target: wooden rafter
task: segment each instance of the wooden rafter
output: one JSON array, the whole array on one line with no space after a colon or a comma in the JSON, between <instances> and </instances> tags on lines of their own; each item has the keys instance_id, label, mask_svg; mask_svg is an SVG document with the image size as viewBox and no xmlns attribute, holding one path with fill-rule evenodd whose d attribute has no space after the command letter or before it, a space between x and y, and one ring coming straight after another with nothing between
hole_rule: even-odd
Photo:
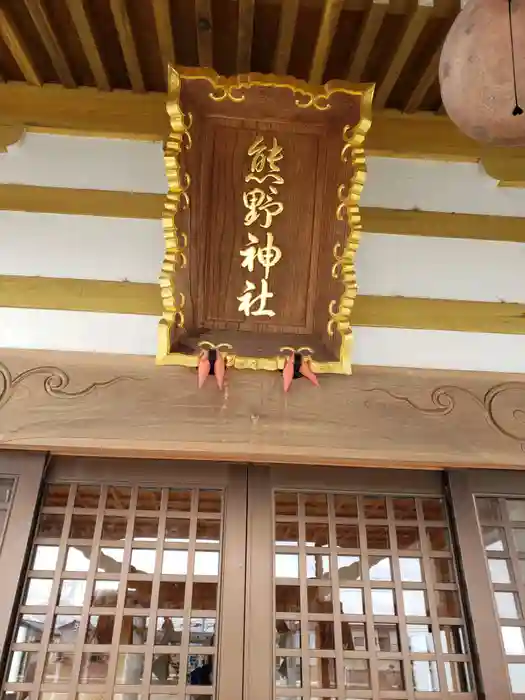
<instances>
[{"instance_id":1,"label":"wooden rafter","mask_svg":"<svg viewBox=\"0 0 525 700\"><path fill-rule=\"evenodd\" d=\"M310 71L309 79L311 83L318 84L322 82L324 73L332 42L343 5L343 0L326 0L324 7L321 24L318 35L313 59Z\"/></svg>"},{"instance_id":2,"label":"wooden rafter","mask_svg":"<svg viewBox=\"0 0 525 700\"><path fill-rule=\"evenodd\" d=\"M163 66L166 88L167 86L167 71L168 65L174 65L176 62L176 57L171 17L169 0L153 0L153 8L157 35L158 39L161 58Z\"/></svg>"},{"instance_id":3,"label":"wooden rafter","mask_svg":"<svg viewBox=\"0 0 525 700\"><path fill-rule=\"evenodd\" d=\"M124 0L110 0L110 4L124 58L133 90L137 92L145 92L145 87L137 52L133 35L131 24Z\"/></svg>"},{"instance_id":4,"label":"wooden rafter","mask_svg":"<svg viewBox=\"0 0 525 700\"><path fill-rule=\"evenodd\" d=\"M82 0L66 0L66 3L81 43L95 81L97 88L103 90L110 90L111 88L107 72L104 65L92 31L90 23Z\"/></svg>"},{"instance_id":5,"label":"wooden rafter","mask_svg":"<svg viewBox=\"0 0 525 700\"><path fill-rule=\"evenodd\" d=\"M287 74L294 37L299 7L299 0L288 0L281 5L281 10L278 39L273 61L273 70L275 74L280 75Z\"/></svg>"},{"instance_id":6,"label":"wooden rafter","mask_svg":"<svg viewBox=\"0 0 525 700\"><path fill-rule=\"evenodd\" d=\"M65 87L72 88L77 86L64 53L58 41L40 0L23 0L28 11L38 31L46 49L49 55L54 68L60 80Z\"/></svg>"},{"instance_id":7,"label":"wooden rafter","mask_svg":"<svg viewBox=\"0 0 525 700\"><path fill-rule=\"evenodd\" d=\"M354 82L360 81L372 48L375 42L381 27L390 2L390 0L372 0L372 4L368 10L362 24L357 42L356 48L351 60L347 75L347 80Z\"/></svg>"},{"instance_id":8,"label":"wooden rafter","mask_svg":"<svg viewBox=\"0 0 525 700\"><path fill-rule=\"evenodd\" d=\"M384 107L403 69L406 64L415 45L434 9L435 0L417 0L417 5L411 12L407 20L401 41L399 43L385 75L376 93L374 102L376 109Z\"/></svg>"},{"instance_id":9,"label":"wooden rafter","mask_svg":"<svg viewBox=\"0 0 525 700\"><path fill-rule=\"evenodd\" d=\"M240 73L246 73L250 71L251 61L251 53L253 33L254 13L255 5L254 0L239 0L238 33L237 56L237 71Z\"/></svg>"},{"instance_id":10,"label":"wooden rafter","mask_svg":"<svg viewBox=\"0 0 525 700\"><path fill-rule=\"evenodd\" d=\"M410 96L405 107L405 112L413 112L419 109L427 93L437 79L442 46L440 45L434 53L420 78Z\"/></svg>"},{"instance_id":11,"label":"wooden rafter","mask_svg":"<svg viewBox=\"0 0 525 700\"><path fill-rule=\"evenodd\" d=\"M42 81L34 62L25 44L16 27L7 13L3 8L0 8L0 33L13 57L28 83L35 85L41 85Z\"/></svg>"},{"instance_id":12,"label":"wooden rafter","mask_svg":"<svg viewBox=\"0 0 525 700\"><path fill-rule=\"evenodd\" d=\"M196 12L198 51L199 62L200 66L213 67L213 30L212 23L211 0L196 0L196 4L195 8Z\"/></svg>"}]
</instances>

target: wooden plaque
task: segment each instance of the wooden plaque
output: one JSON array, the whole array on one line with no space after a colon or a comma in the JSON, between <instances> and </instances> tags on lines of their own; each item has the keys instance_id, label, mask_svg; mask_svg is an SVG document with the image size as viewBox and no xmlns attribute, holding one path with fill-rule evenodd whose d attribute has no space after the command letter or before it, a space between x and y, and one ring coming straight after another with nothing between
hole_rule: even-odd
<instances>
[{"instance_id":1,"label":"wooden plaque","mask_svg":"<svg viewBox=\"0 0 525 700\"><path fill-rule=\"evenodd\" d=\"M368 85L353 86L337 80L319 88L294 79L254 74L223 78L211 71L170 68L168 110L172 130L164 152L169 188L163 218L166 247L160 282L164 313L159 328L158 363L196 367L203 348L214 348L224 356L227 366L242 369L280 370L292 351L308 357L314 372L351 374L351 313L357 290L354 263L361 227L358 203L365 176L363 141L369 128L373 87Z\"/></svg>"}]
</instances>

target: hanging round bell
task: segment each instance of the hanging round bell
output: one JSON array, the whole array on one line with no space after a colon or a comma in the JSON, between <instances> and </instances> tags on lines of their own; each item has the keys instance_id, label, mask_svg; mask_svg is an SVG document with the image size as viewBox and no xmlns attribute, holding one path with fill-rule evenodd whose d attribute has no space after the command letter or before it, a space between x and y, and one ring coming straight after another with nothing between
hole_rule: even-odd
<instances>
[{"instance_id":1,"label":"hanging round bell","mask_svg":"<svg viewBox=\"0 0 525 700\"><path fill-rule=\"evenodd\" d=\"M449 116L462 132L477 141L503 146L525 146L525 117L519 103L520 97L525 103L525 0L467 0L466 5L457 17L445 41L440 59L439 76L443 104Z\"/></svg>"}]
</instances>

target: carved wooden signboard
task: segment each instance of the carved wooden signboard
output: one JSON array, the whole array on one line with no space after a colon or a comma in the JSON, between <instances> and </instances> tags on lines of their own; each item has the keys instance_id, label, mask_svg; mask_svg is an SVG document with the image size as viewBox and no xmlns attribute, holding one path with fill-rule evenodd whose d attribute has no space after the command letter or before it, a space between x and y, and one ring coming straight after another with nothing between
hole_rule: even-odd
<instances>
[{"instance_id":1,"label":"carved wooden signboard","mask_svg":"<svg viewBox=\"0 0 525 700\"><path fill-rule=\"evenodd\" d=\"M370 125L372 85L353 86L337 81L318 88L293 79L253 74L223 78L210 71L170 69L169 111L171 131L165 152L169 189L163 219L166 250L160 280L164 314L159 327L158 363L197 367L203 349L219 351L227 366L242 369L282 370L291 352L307 358L315 373L351 373L351 314L356 292L354 260L361 228L358 203L365 175L363 142Z\"/></svg>"}]
</instances>

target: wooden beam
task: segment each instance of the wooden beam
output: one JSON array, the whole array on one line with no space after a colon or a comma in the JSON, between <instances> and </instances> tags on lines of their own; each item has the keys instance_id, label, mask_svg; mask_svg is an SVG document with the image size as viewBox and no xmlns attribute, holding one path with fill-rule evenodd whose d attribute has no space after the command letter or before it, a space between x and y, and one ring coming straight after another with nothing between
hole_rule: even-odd
<instances>
[{"instance_id":1,"label":"wooden beam","mask_svg":"<svg viewBox=\"0 0 525 700\"><path fill-rule=\"evenodd\" d=\"M389 97L398 80L401 73L409 58L418 39L434 9L434 0L417 0L417 4L408 16L402 38L397 47L384 77L376 93L374 101L374 105L376 109L380 109L384 108Z\"/></svg>"},{"instance_id":2,"label":"wooden beam","mask_svg":"<svg viewBox=\"0 0 525 700\"><path fill-rule=\"evenodd\" d=\"M525 304L372 296L358 296L352 318L353 325L377 327L513 334L525 334ZM11 308L51 309L106 313L154 315L160 317L162 313L160 290L156 284L58 278L12 276L0 276L0 306Z\"/></svg>"},{"instance_id":3,"label":"wooden beam","mask_svg":"<svg viewBox=\"0 0 525 700\"><path fill-rule=\"evenodd\" d=\"M442 47L441 43L432 56L428 64L424 70L409 98L405 107L405 112L415 112L420 108L423 101L430 88L438 79L438 71Z\"/></svg>"},{"instance_id":4,"label":"wooden beam","mask_svg":"<svg viewBox=\"0 0 525 700\"><path fill-rule=\"evenodd\" d=\"M49 55L54 68L60 80L65 87L72 88L76 86L76 83L69 66L64 53L58 41L42 4L41 0L24 0L25 5L38 31L46 49Z\"/></svg>"},{"instance_id":5,"label":"wooden beam","mask_svg":"<svg viewBox=\"0 0 525 700\"><path fill-rule=\"evenodd\" d=\"M142 74L129 17L124 0L110 0L110 5L115 24L132 88L137 92L145 92L145 87Z\"/></svg>"},{"instance_id":6,"label":"wooden beam","mask_svg":"<svg viewBox=\"0 0 525 700\"><path fill-rule=\"evenodd\" d=\"M374 45L390 3L390 0L373 0L363 20L354 54L353 54L347 75L347 80L351 82L358 82L360 81L373 45Z\"/></svg>"},{"instance_id":7,"label":"wooden beam","mask_svg":"<svg viewBox=\"0 0 525 700\"><path fill-rule=\"evenodd\" d=\"M299 5L299 0L288 0L281 4L278 40L273 61L273 70L276 75L283 75L287 74L295 32L295 27L297 20Z\"/></svg>"},{"instance_id":8,"label":"wooden beam","mask_svg":"<svg viewBox=\"0 0 525 700\"><path fill-rule=\"evenodd\" d=\"M66 0L67 6L89 65L97 86L101 90L110 90L111 87L106 69L103 62L82 0Z\"/></svg>"},{"instance_id":9,"label":"wooden beam","mask_svg":"<svg viewBox=\"0 0 525 700\"><path fill-rule=\"evenodd\" d=\"M14 23L4 8L0 8L0 33L10 52L27 82L33 85L41 85L42 81L41 77L25 43L19 33Z\"/></svg>"},{"instance_id":10,"label":"wooden beam","mask_svg":"<svg viewBox=\"0 0 525 700\"><path fill-rule=\"evenodd\" d=\"M203 67L213 67L213 28L212 21L211 0L196 0L195 10L196 12L197 34L199 65Z\"/></svg>"},{"instance_id":11,"label":"wooden beam","mask_svg":"<svg viewBox=\"0 0 525 700\"><path fill-rule=\"evenodd\" d=\"M176 55L173 34L173 30L171 18L170 4L169 0L153 0L153 8L157 35L163 68L165 85L167 90L168 84L168 66L176 64Z\"/></svg>"},{"instance_id":12,"label":"wooden beam","mask_svg":"<svg viewBox=\"0 0 525 700\"><path fill-rule=\"evenodd\" d=\"M254 14L255 7L254 0L239 0L238 31L237 58L237 69L238 73L246 73L250 72L251 64L251 55L253 34Z\"/></svg>"},{"instance_id":13,"label":"wooden beam","mask_svg":"<svg viewBox=\"0 0 525 700\"><path fill-rule=\"evenodd\" d=\"M310 83L319 84L323 83L323 77L333 38L335 34L340 15L343 8L343 0L326 0L324 7L321 23L318 35L309 77Z\"/></svg>"}]
</instances>

